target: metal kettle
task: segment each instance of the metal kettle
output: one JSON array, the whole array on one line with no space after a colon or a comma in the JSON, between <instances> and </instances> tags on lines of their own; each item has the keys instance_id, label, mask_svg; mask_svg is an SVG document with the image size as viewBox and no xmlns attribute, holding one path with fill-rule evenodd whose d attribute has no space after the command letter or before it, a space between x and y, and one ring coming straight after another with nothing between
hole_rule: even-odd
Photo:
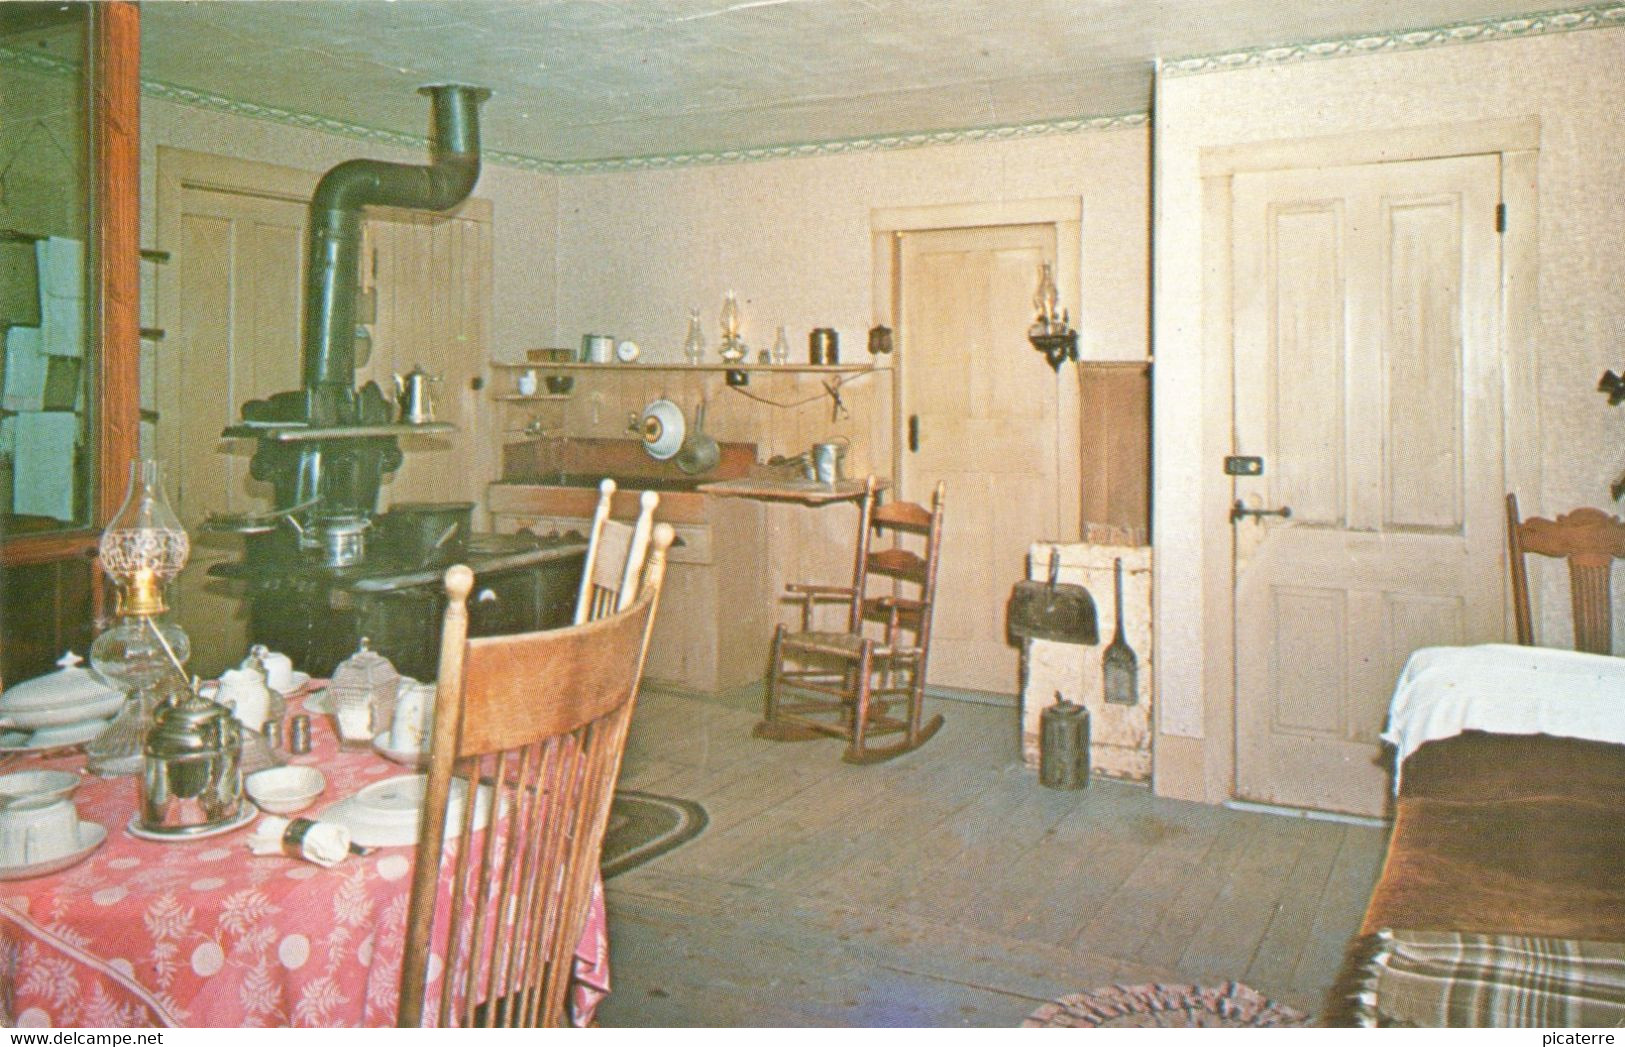
<instances>
[{"instance_id":1,"label":"metal kettle","mask_svg":"<svg viewBox=\"0 0 1625 1047\"><path fill-rule=\"evenodd\" d=\"M145 831L163 835L186 836L203 832L238 818L242 808L243 783L241 761L242 729L228 708L188 690L183 698L158 708L144 744L144 770L140 793L140 824Z\"/></svg>"},{"instance_id":2,"label":"metal kettle","mask_svg":"<svg viewBox=\"0 0 1625 1047\"><path fill-rule=\"evenodd\" d=\"M419 366L415 366L405 377L397 373L393 377L396 394L399 421L408 424L424 424L434 421L434 405L428 388L429 383L440 381L439 376L430 376Z\"/></svg>"}]
</instances>

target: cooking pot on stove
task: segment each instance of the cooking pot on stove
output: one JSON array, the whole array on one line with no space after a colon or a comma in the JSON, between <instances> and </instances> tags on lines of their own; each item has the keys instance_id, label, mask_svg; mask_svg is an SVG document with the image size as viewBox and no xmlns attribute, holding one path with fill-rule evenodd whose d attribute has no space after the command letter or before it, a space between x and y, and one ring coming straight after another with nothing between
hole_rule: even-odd
<instances>
[{"instance_id":1,"label":"cooking pot on stove","mask_svg":"<svg viewBox=\"0 0 1625 1047\"><path fill-rule=\"evenodd\" d=\"M365 532L372 526L366 517L348 516L321 518L307 526L302 526L292 515L284 518L298 533L301 550L316 550L320 552L322 565L328 567L348 567L362 562L365 556Z\"/></svg>"},{"instance_id":2,"label":"cooking pot on stove","mask_svg":"<svg viewBox=\"0 0 1625 1047\"><path fill-rule=\"evenodd\" d=\"M383 547L403 562L419 566L447 566L462 557L471 528L472 513L475 502L412 502L396 503L378 519L379 539Z\"/></svg>"}]
</instances>

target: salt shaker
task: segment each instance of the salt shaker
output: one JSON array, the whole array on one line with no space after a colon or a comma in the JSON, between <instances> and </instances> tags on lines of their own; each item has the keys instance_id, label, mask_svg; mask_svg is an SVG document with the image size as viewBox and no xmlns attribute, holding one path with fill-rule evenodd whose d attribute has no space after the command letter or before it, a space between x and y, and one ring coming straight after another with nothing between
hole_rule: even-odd
<instances>
[{"instance_id":1,"label":"salt shaker","mask_svg":"<svg viewBox=\"0 0 1625 1047\"><path fill-rule=\"evenodd\" d=\"M311 750L311 724L309 715L300 713L292 717L290 724L289 751L296 755L308 754Z\"/></svg>"}]
</instances>

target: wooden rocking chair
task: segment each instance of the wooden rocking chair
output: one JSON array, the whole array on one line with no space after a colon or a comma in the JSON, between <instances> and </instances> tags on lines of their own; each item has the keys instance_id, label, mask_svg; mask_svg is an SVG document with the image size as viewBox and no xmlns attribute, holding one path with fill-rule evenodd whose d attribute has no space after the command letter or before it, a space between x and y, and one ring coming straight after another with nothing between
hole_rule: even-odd
<instances>
[{"instance_id":1,"label":"wooden rocking chair","mask_svg":"<svg viewBox=\"0 0 1625 1047\"><path fill-rule=\"evenodd\" d=\"M790 584L787 597L802 603L801 630L793 633L781 622L772 639L765 698L765 717L754 729L755 736L776 741L798 741L830 736L848 739L844 761L862 764L878 762L917 748L941 729L942 716L921 722L943 518L944 486L938 483L930 509L904 501L876 507L877 483L871 475L862 503L851 586ZM848 616L845 631L827 632L813 630L814 608L819 603L845 603ZM893 547L872 550L872 534L892 531ZM875 746L873 737L900 735L892 744ZM918 551L905 547L905 535L924 547Z\"/></svg>"}]
</instances>

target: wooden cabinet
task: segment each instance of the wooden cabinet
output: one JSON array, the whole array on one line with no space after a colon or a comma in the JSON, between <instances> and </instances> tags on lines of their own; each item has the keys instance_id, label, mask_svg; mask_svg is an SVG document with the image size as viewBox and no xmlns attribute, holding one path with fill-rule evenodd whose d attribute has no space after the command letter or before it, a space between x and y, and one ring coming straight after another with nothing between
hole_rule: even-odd
<instances>
[{"instance_id":1,"label":"wooden cabinet","mask_svg":"<svg viewBox=\"0 0 1625 1047\"><path fill-rule=\"evenodd\" d=\"M713 694L759 680L763 674L772 627L773 603L768 581L763 504L757 502L685 492L664 493L655 518L673 524L676 534L643 677L648 681L685 690ZM586 534L598 491L587 488L502 483L489 487L487 501L496 531L508 534L522 528L544 535L575 530ZM619 519L635 514L635 492L619 493L612 513Z\"/></svg>"},{"instance_id":2,"label":"wooden cabinet","mask_svg":"<svg viewBox=\"0 0 1625 1047\"><path fill-rule=\"evenodd\" d=\"M1079 364L1081 438L1081 512L1084 540L1101 544L1140 546L1149 544L1151 501L1151 399L1150 364L1146 362L1084 362Z\"/></svg>"},{"instance_id":3,"label":"wooden cabinet","mask_svg":"<svg viewBox=\"0 0 1625 1047\"><path fill-rule=\"evenodd\" d=\"M114 514L124 495L129 464L139 445L139 249L138 244L139 8L130 2L62 6L64 14L87 17L83 98L86 167L83 239L85 246L83 381L86 423L75 462L59 463L75 470L86 494L76 520L47 528L8 516L0 540L0 675L7 683L47 672L66 645L84 651L102 600L102 582L93 560L100 526Z\"/></svg>"}]
</instances>

